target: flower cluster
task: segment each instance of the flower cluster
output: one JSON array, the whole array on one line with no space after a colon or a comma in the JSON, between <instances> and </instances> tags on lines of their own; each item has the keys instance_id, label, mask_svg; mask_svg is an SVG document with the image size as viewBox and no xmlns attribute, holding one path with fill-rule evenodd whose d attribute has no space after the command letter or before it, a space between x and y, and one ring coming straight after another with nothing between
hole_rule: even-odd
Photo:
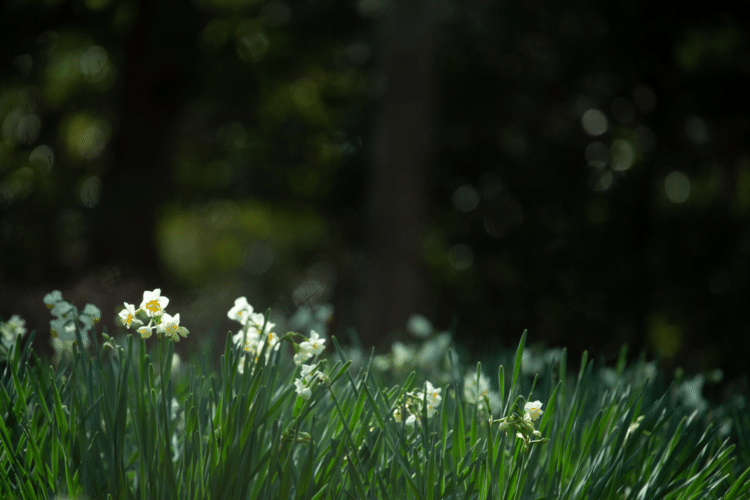
<instances>
[{"instance_id":1,"label":"flower cluster","mask_svg":"<svg viewBox=\"0 0 750 500\"><path fill-rule=\"evenodd\" d=\"M477 404L479 411L487 407L491 414L495 410L499 409L501 402L501 398L499 393L490 389L490 379L481 372L478 379L476 370L469 370L464 379L463 394L465 401L472 404Z\"/></svg>"},{"instance_id":2,"label":"flower cluster","mask_svg":"<svg viewBox=\"0 0 750 500\"><path fill-rule=\"evenodd\" d=\"M321 354L325 349L325 339L319 337L316 331L311 330L310 338L307 340L296 346L297 351L294 357L294 361L296 365L300 365L312 357Z\"/></svg>"},{"instance_id":3,"label":"flower cluster","mask_svg":"<svg viewBox=\"0 0 750 500\"><path fill-rule=\"evenodd\" d=\"M530 444L539 443L545 443L549 441L549 438L541 438L541 433L534 427L534 422L540 418L543 413L541 409L542 405L541 401L525 402L523 416L515 412L509 416L493 421L501 423L499 429L507 432L511 427L515 429L517 438L522 440L524 444L524 448L528 450Z\"/></svg>"},{"instance_id":4,"label":"flower cluster","mask_svg":"<svg viewBox=\"0 0 750 500\"><path fill-rule=\"evenodd\" d=\"M14 315L6 322L0 322L0 340L3 346L7 348L14 344L17 338L23 336L28 331L25 327L25 321L19 315Z\"/></svg>"},{"instance_id":5,"label":"flower cluster","mask_svg":"<svg viewBox=\"0 0 750 500\"><path fill-rule=\"evenodd\" d=\"M235 300L235 305L229 310L227 314L230 319L240 322L243 327L232 338L234 344L239 348L249 355L253 355L256 362L265 344L267 344L266 357L270 356L271 350L278 350L280 346L280 340L277 334L272 331L276 324L268 321L262 313L257 313L253 312L253 308L247 301L246 297L240 297ZM244 369L244 363L240 363L239 368L241 374Z\"/></svg>"},{"instance_id":6,"label":"flower cluster","mask_svg":"<svg viewBox=\"0 0 750 500\"><path fill-rule=\"evenodd\" d=\"M60 291L56 290L44 296L43 300L55 318L49 322L53 346L59 355L63 352L69 351L77 340L76 329L80 332L84 349L90 344L89 332L95 323L100 322L101 312L95 305L88 304L84 307L83 311L79 313L76 307L64 300Z\"/></svg>"},{"instance_id":7,"label":"flower cluster","mask_svg":"<svg viewBox=\"0 0 750 500\"><path fill-rule=\"evenodd\" d=\"M294 380L296 392L301 398L306 400L310 398L315 385L319 382L322 383L329 383L329 378L325 373L317 369L317 367L313 365L302 365L300 377Z\"/></svg>"},{"instance_id":8,"label":"flower cluster","mask_svg":"<svg viewBox=\"0 0 750 500\"><path fill-rule=\"evenodd\" d=\"M133 304L125 302L124 307L118 315L121 323L129 329L134 328L144 338L148 338L156 331L158 337L164 335L177 342L180 336L187 337L189 333L185 327L180 325L180 317L179 313L172 316L165 311L170 299L161 295L161 289L156 289L152 291L144 291L142 301L137 310ZM146 325L142 319L137 317L140 316L149 321Z\"/></svg>"},{"instance_id":9,"label":"flower cluster","mask_svg":"<svg viewBox=\"0 0 750 500\"><path fill-rule=\"evenodd\" d=\"M407 392L397 405L393 412L393 418L400 423L403 417L402 413L404 406L408 415L405 420L405 424L410 426L421 421L423 406L426 402L426 412L428 419L434 415L442 401L440 394L442 389L434 387L431 382L426 381L424 391L418 390Z\"/></svg>"}]
</instances>

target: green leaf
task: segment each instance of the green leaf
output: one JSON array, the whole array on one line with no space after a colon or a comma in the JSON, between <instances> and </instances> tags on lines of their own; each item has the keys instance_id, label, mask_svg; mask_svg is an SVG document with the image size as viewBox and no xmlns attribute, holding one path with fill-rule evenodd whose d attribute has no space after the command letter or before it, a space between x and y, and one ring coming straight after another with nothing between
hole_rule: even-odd
<instances>
[{"instance_id":1,"label":"green leaf","mask_svg":"<svg viewBox=\"0 0 750 500\"><path fill-rule=\"evenodd\" d=\"M525 346L527 335L527 330L524 331L520 340L515 359L513 376L511 385L508 397L508 402L512 398L515 393L517 384L519 377L521 369L523 351ZM507 414L509 408L506 406L504 409L503 414Z\"/></svg>"}]
</instances>

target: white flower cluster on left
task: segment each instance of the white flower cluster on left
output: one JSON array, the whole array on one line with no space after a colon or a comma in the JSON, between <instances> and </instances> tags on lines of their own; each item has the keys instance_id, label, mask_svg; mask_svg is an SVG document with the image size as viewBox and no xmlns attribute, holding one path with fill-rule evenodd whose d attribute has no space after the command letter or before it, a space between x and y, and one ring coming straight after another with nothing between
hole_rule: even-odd
<instances>
[{"instance_id":1,"label":"white flower cluster on left","mask_svg":"<svg viewBox=\"0 0 750 500\"><path fill-rule=\"evenodd\" d=\"M161 295L161 289L156 289L152 291L144 291L142 302L137 310L133 304L125 302L124 307L118 315L121 323L129 329L134 328L144 338L149 338L155 330L158 336L164 335L177 342L180 336L187 337L189 332L184 326L180 326L180 317L179 313L172 316L165 311L170 299ZM139 316L149 320L147 324L136 316Z\"/></svg>"},{"instance_id":2,"label":"white flower cluster on left","mask_svg":"<svg viewBox=\"0 0 750 500\"><path fill-rule=\"evenodd\" d=\"M95 323L100 322L101 312L94 304L86 304L82 312L78 312L77 308L63 298L60 291L56 290L46 295L43 300L55 318L49 322L53 346L59 354L64 351L69 351L77 340L76 329L80 330L83 348L87 348L90 343L89 332Z\"/></svg>"},{"instance_id":3,"label":"white flower cluster on left","mask_svg":"<svg viewBox=\"0 0 750 500\"><path fill-rule=\"evenodd\" d=\"M17 315L13 315L7 322L0 322L0 339L1 345L7 349L15 343L18 338L26 334L27 330L25 327L25 320Z\"/></svg>"}]
</instances>

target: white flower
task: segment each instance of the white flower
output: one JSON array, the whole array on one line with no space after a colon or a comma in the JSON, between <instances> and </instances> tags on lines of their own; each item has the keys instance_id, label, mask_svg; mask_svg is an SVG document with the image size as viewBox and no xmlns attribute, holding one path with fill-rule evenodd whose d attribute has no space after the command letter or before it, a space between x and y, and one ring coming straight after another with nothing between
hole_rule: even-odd
<instances>
[{"instance_id":1,"label":"white flower","mask_svg":"<svg viewBox=\"0 0 750 500\"><path fill-rule=\"evenodd\" d=\"M299 378L295 380L296 393L302 398L306 400L311 397L311 389L304 384L303 380Z\"/></svg>"},{"instance_id":2,"label":"white flower","mask_svg":"<svg viewBox=\"0 0 750 500\"><path fill-rule=\"evenodd\" d=\"M701 394L705 379L701 374L698 374L689 381L684 381L676 388L675 393L681 398L683 403L687 406L698 410L699 411L703 411L707 408L708 404Z\"/></svg>"},{"instance_id":3,"label":"white flower","mask_svg":"<svg viewBox=\"0 0 750 500\"><path fill-rule=\"evenodd\" d=\"M429 320L423 316L418 314L414 314L407 320L407 329L410 333L416 337L421 338L425 338L429 336L432 332L432 326Z\"/></svg>"},{"instance_id":4,"label":"white flower","mask_svg":"<svg viewBox=\"0 0 750 500\"><path fill-rule=\"evenodd\" d=\"M527 402L524 406L524 418L528 421L534 421L538 420L543 413L541 409L542 405L541 401L535 401L533 402Z\"/></svg>"},{"instance_id":5,"label":"white flower","mask_svg":"<svg viewBox=\"0 0 750 500\"><path fill-rule=\"evenodd\" d=\"M129 329L133 326L143 325L143 322L139 319L135 317L137 312L134 305L124 302L125 307L118 315L123 325Z\"/></svg>"},{"instance_id":6,"label":"white flower","mask_svg":"<svg viewBox=\"0 0 750 500\"><path fill-rule=\"evenodd\" d=\"M444 332L425 342L420 348L416 358L419 365L422 369L426 370L434 366L442 359L443 359L451 342L451 338L450 334Z\"/></svg>"},{"instance_id":7,"label":"white flower","mask_svg":"<svg viewBox=\"0 0 750 500\"><path fill-rule=\"evenodd\" d=\"M253 308L247 301L246 297L243 296L236 299L234 305L228 312L228 317L239 322L244 326L250 321L250 318L253 313Z\"/></svg>"},{"instance_id":8,"label":"white flower","mask_svg":"<svg viewBox=\"0 0 750 500\"><path fill-rule=\"evenodd\" d=\"M157 332L162 333L169 337L176 342L180 340L178 334L185 336L187 336L187 330L179 326L180 318L179 313L172 316L167 313L163 313L162 316L161 322L157 327Z\"/></svg>"},{"instance_id":9,"label":"white flower","mask_svg":"<svg viewBox=\"0 0 750 500\"><path fill-rule=\"evenodd\" d=\"M150 337L152 335L154 326L142 326L138 328L137 327L137 331L141 336L141 337L145 339Z\"/></svg>"},{"instance_id":10,"label":"white flower","mask_svg":"<svg viewBox=\"0 0 750 500\"><path fill-rule=\"evenodd\" d=\"M260 339L260 335L255 331L253 330L249 331L241 330L231 338L235 346L242 349L246 352L254 352L258 350L258 346Z\"/></svg>"},{"instance_id":11,"label":"white flower","mask_svg":"<svg viewBox=\"0 0 750 500\"><path fill-rule=\"evenodd\" d=\"M489 401L490 409L495 410L499 408L501 403L500 395L497 392L490 389L490 379L481 372L477 381L476 370L470 370L464 378L464 383L463 394L466 401L472 404L477 404L479 409L485 408L486 404L484 399L485 395Z\"/></svg>"},{"instance_id":12,"label":"white flower","mask_svg":"<svg viewBox=\"0 0 750 500\"><path fill-rule=\"evenodd\" d=\"M402 369L412 364L417 353L416 348L404 344L396 340L391 346L392 352L392 366L396 369Z\"/></svg>"},{"instance_id":13,"label":"white flower","mask_svg":"<svg viewBox=\"0 0 750 500\"><path fill-rule=\"evenodd\" d=\"M66 301L60 301L53 306L50 313L58 318L69 319L74 311L74 307L70 303Z\"/></svg>"},{"instance_id":14,"label":"white flower","mask_svg":"<svg viewBox=\"0 0 750 500\"><path fill-rule=\"evenodd\" d=\"M314 365L303 365L301 368L301 376L295 380L296 391L298 395L304 399L309 399L311 392L312 386L316 380L322 382L327 382L328 378L325 374L316 369Z\"/></svg>"},{"instance_id":15,"label":"white flower","mask_svg":"<svg viewBox=\"0 0 750 500\"><path fill-rule=\"evenodd\" d=\"M14 315L6 322L1 324L0 329L2 332L3 340L7 340L12 343L16 338L24 335L28 331L25 327L25 321L19 315Z\"/></svg>"},{"instance_id":16,"label":"white flower","mask_svg":"<svg viewBox=\"0 0 750 500\"><path fill-rule=\"evenodd\" d=\"M87 304L82 311L78 317L81 322L87 327L85 328L91 328L93 324L99 322L101 317L101 312L98 307L92 304Z\"/></svg>"},{"instance_id":17,"label":"white flower","mask_svg":"<svg viewBox=\"0 0 750 500\"><path fill-rule=\"evenodd\" d=\"M312 356L321 354L325 349L325 339L321 339L317 333L312 329L309 340L301 343L299 348Z\"/></svg>"},{"instance_id":18,"label":"white flower","mask_svg":"<svg viewBox=\"0 0 750 500\"><path fill-rule=\"evenodd\" d=\"M59 290L55 290L45 295L43 299L44 303L46 304L49 309L52 309L54 305L63 300L61 292Z\"/></svg>"},{"instance_id":19,"label":"white flower","mask_svg":"<svg viewBox=\"0 0 750 500\"><path fill-rule=\"evenodd\" d=\"M300 351L295 354L293 360L295 364L299 366L313 356L308 352L300 350Z\"/></svg>"},{"instance_id":20,"label":"white flower","mask_svg":"<svg viewBox=\"0 0 750 500\"><path fill-rule=\"evenodd\" d=\"M303 365L301 368L301 375L303 380L306 385L311 383L316 372L314 365Z\"/></svg>"},{"instance_id":21,"label":"white flower","mask_svg":"<svg viewBox=\"0 0 750 500\"><path fill-rule=\"evenodd\" d=\"M259 333L269 333L276 325L270 321L266 322L264 314L260 313L251 313L247 324L257 331ZM261 331L263 327L265 321L265 330Z\"/></svg>"},{"instance_id":22,"label":"white flower","mask_svg":"<svg viewBox=\"0 0 750 500\"><path fill-rule=\"evenodd\" d=\"M265 340L269 347L266 352L270 353L271 349L278 350L281 344L278 335L272 332L268 332L266 336Z\"/></svg>"},{"instance_id":23,"label":"white flower","mask_svg":"<svg viewBox=\"0 0 750 500\"><path fill-rule=\"evenodd\" d=\"M441 395L440 397L441 388L436 388L428 381L426 381L425 384L427 396L427 401L428 405L439 406L442 400Z\"/></svg>"},{"instance_id":24,"label":"white flower","mask_svg":"<svg viewBox=\"0 0 750 500\"><path fill-rule=\"evenodd\" d=\"M167 297L161 296L161 290L158 288L150 292L148 291L144 291L143 296L143 300L139 308L140 309L144 310L149 317L159 316L164 313L164 309L168 306L169 300Z\"/></svg>"},{"instance_id":25,"label":"white flower","mask_svg":"<svg viewBox=\"0 0 750 500\"><path fill-rule=\"evenodd\" d=\"M391 367L391 358L387 355L376 355L373 359L372 363L372 367L377 370L382 372L383 371L388 371Z\"/></svg>"},{"instance_id":26,"label":"white flower","mask_svg":"<svg viewBox=\"0 0 750 500\"><path fill-rule=\"evenodd\" d=\"M530 348L524 348L522 355L521 370L524 375L532 375L542 373L545 368L545 361L543 355L536 355Z\"/></svg>"}]
</instances>

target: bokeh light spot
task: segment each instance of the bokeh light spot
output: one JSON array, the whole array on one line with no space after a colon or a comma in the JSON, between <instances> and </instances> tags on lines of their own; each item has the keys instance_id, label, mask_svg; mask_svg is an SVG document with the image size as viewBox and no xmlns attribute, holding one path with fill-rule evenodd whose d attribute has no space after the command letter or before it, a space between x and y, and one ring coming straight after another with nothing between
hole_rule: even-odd
<instances>
[{"instance_id":1,"label":"bokeh light spot","mask_svg":"<svg viewBox=\"0 0 750 500\"><path fill-rule=\"evenodd\" d=\"M316 104L318 99L318 93L317 84L310 78L304 77L297 80L293 85L292 95L294 100L298 107L305 109L305 108L309 108Z\"/></svg>"},{"instance_id":2,"label":"bokeh light spot","mask_svg":"<svg viewBox=\"0 0 750 500\"><path fill-rule=\"evenodd\" d=\"M41 119L36 114L29 114L19 120L16 129L16 135L19 143L27 145L31 144L36 140L41 130Z\"/></svg>"},{"instance_id":3,"label":"bokeh light spot","mask_svg":"<svg viewBox=\"0 0 750 500\"><path fill-rule=\"evenodd\" d=\"M291 12L288 6L284 3L280 1L273 1L262 6L259 13L259 19L262 24L269 27L278 27L287 24L291 17Z\"/></svg>"},{"instance_id":4,"label":"bokeh light spot","mask_svg":"<svg viewBox=\"0 0 750 500\"><path fill-rule=\"evenodd\" d=\"M70 150L82 158L89 159L97 158L105 148L107 140L109 126L105 121L96 119L88 115L78 114L69 120L65 129L66 144Z\"/></svg>"},{"instance_id":5,"label":"bokeh light spot","mask_svg":"<svg viewBox=\"0 0 750 500\"><path fill-rule=\"evenodd\" d=\"M99 202L101 190L101 181L99 177L95 176L90 176L81 184L80 191L80 200L83 205L88 208L94 208Z\"/></svg>"},{"instance_id":6,"label":"bokeh light spot","mask_svg":"<svg viewBox=\"0 0 750 500\"><path fill-rule=\"evenodd\" d=\"M606 116L602 111L592 108L584 112L581 119L582 126L585 132L592 136L598 136L604 134L608 128L608 121Z\"/></svg>"},{"instance_id":7,"label":"bokeh light spot","mask_svg":"<svg viewBox=\"0 0 750 500\"><path fill-rule=\"evenodd\" d=\"M703 119L694 116L687 119L685 125L685 131L688 137L696 144L702 144L708 141L709 134L707 125Z\"/></svg>"},{"instance_id":8,"label":"bokeh light spot","mask_svg":"<svg viewBox=\"0 0 750 500\"><path fill-rule=\"evenodd\" d=\"M248 63L258 63L264 59L270 46L270 40L263 32L259 31L242 36L238 39L237 46L237 53L241 60Z\"/></svg>"},{"instance_id":9,"label":"bokeh light spot","mask_svg":"<svg viewBox=\"0 0 750 500\"><path fill-rule=\"evenodd\" d=\"M623 139L618 139L613 142L610 149L611 159L611 166L614 171L624 171L630 169L634 162L636 155L635 149L631 142Z\"/></svg>"},{"instance_id":10,"label":"bokeh light spot","mask_svg":"<svg viewBox=\"0 0 750 500\"><path fill-rule=\"evenodd\" d=\"M689 199L691 187L690 182L686 175L678 171L674 171L667 175L665 179L665 193L670 201L678 204L683 203Z\"/></svg>"},{"instance_id":11,"label":"bokeh light spot","mask_svg":"<svg viewBox=\"0 0 750 500\"><path fill-rule=\"evenodd\" d=\"M456 244L450 248L449 255L451 263L454 269L458 271L462 271L471 267L474 261L474 253L468 245L462 244Z\"/></svg>"},{"instance_id":12,"label":"bokeh light spot","mask_svg":"<svg viewBox=\"0 0 750 500\"><path fill-rule=\"evenodd\" d=\"M45 175L49 173L54 163L54 152L51 147L44 145L40 145L32 151L29 157L29 161L33 164L39 166L39 172Z\"/></svg>"},{"instance_id":13,"label":"bokeh light spot","mask_svg":"<svg viewBox=\"0 0 750 500\"><path fill-rule=\"evenodd\" d=\"M465 213L475 209L479 203L479 196L476 190L471 185L463 185L455 190L452 196L452 202L456 210Z\"/></svg>"},{"instance_id":14,"label":"bokeh light spot","mask_svg":"<svg viewBox=\"0 0 750 500\"><path fill-rule=\"evenodd\" d=\"M609 148L603 143L598 141L594 141L587 146L584 154L589 166L600 168L605 167L609 162Z\"/></svg>"},{"instance_id":15,"label":"bokeh light spot","mask_svg":"<svg viewBox=\"0 0 750 500\"><path fill-rule=\"evenodd\" d=\"M109 67L109 62L106 50L100 46L92 46L85 50L81 56L80 61L80 68L81 72L88 81L93 82L98 82L108 75Z\"/></svg>"},{"instance_id":16,"label":"bokeh light spot","mask_svg":"<svg viewBox=\"0 0 750 500\"><path fill-rule=\"evenodd\" d=\"M605 191L611 187L613 183L614 179L614 175L611 171L607 169L608 170L599 170L593 171L592 177L589 184L592 190L597 191Z\"/></svg>"}]
</instances>

